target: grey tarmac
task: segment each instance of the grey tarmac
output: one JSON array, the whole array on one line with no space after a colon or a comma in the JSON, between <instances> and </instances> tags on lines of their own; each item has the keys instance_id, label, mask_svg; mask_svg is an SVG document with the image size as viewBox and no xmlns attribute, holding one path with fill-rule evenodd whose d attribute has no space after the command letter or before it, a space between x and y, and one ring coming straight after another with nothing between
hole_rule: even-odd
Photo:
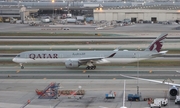
<instances>
[{"instance_id":1,"label":"grey tarmac","mask_svg":"<svg viewBox=\"0 0 180 108\"><path fill-rule=\"evenodd\" d=\"M55 106L57 107L55 108L99 108L99 106L102 106L110 108L118 108L123 105L122 104L123 82L123 80L115 79L117 80L111 79L77 79L0 79L1 88L0 91L0 104L1 108L19 108L25 104L28 100L32 99L29 105L28 105L24 108L51 108ZM68 96L61 96L57 99L38 99L38 97L35 92L35 89L42 89L46 87L50 82L56 82L61 84L61 90L66 90L68 89L77 90L78 86L82 86L82 88L86 91L85 95L82 99L78 99L78 100L72 96L71 95L69 100ZM166 85L156 84L148 82L143 82L139 81L140 92L142 96L142 100L144 98L152 97L150 98L162 98L164 97L166 92L169 88L170 87ZM130 94L134 94L136 93L137 81L128 79L126 81L126 106L129 108L148 108L148 106L147 101L133 102L131 102L127 101L127 96L130 92ZM117 94L116 99L112 100L104 100L106 92L107 94L111 90ZM179 106L174 104L174 100L170 100L168 106L164 107L167 108L179 108ZM176 80L177 83L180 80Z\"/></svg>"}]
</instances>

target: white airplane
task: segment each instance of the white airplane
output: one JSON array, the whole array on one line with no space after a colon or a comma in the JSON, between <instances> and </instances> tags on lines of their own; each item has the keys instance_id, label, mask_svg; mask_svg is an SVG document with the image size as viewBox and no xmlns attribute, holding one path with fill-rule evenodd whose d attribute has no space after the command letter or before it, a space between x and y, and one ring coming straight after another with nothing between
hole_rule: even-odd
<instances>
[{"instance_id":1,"label":"white airplane","mask_svg":"<svg viewBox=\"0 0 180 108\"><path fill-rule=\"evenodd\" d=\"M157 83L163 84L171 86L169 90L169 94L171 98L175 98L177 94L178 96L179 94L179 90L180 84L173 83L162 81L148 79L133 77L129 76L120 74L120 76L122 76L128 78L141 80L146 81Z\"/></svg>"},{"instance_id":2,"label":"white airplane","mask_svg":"<svg viewBox=\"0 0 180 108\"><path fill-rule=\"evenodd\" d=\"M65 64L66 68L77 68L82 65L87 65L86 69L95 69L97 64L114 63L127 63L136 62L142 60L153 58L159 56L166 53L168 51L160 51L163 45L163 43L166 38L166 36L169 34L162 34L154 40L144 51L127 51L129 50L119 51L118 49L111 51L26 51L19 54L14 58L13 57L13 61L20 64L22 70L24 68L23 64L26 63L61 63Z\"/></svg>"}]
</instances>

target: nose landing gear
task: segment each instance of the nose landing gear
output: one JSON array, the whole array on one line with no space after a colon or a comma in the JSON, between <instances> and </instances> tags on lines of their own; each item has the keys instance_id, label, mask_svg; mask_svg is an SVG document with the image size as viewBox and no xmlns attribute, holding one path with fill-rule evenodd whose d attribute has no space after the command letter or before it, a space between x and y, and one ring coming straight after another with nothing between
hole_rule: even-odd
<instances>
[{"instance_id":1,"label":"nose landing gear","mask_svg":"<svg viewBox=\"0 0 180 108\"><path fill-rule=\"evenodd\" d=\"M24 69L24 67L22 63L20 63L21 70L22 69Z\"/></svg>"}]
</instances>

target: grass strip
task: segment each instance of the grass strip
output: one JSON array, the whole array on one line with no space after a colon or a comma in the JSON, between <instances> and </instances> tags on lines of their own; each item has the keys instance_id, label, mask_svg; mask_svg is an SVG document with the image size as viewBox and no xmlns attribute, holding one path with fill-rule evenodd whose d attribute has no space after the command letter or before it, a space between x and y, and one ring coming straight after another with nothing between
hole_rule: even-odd
<instances>
[{"instance_id":1,"label":"grass strip","mask_svg":"<svg viewBox=\"0 0 180 108\"><path fill-rule=\"evenodd\" d=\"M1 36L93 36L96 34L92 34L86 33L88 34L84 33L5 33L1 32L0 35Z\"/></svg>"},{"instance_id":2,"label":"grass strip","mask_svg":"<svg viewBox=\"0 0 180 108\"><path fill-rule=\"evenodd\" d=\"M96 45L103 44L119 44L116 46L120 45L129 44L147 43L148 42L142 41L144 42L140 41L132 41L134 42L126 41L88 41L80 42L76 41L78 42L74 41L76 42L68 41L58 41L60 42L56 41L42 41L38 42L34 41L10 41L6 42L2 41L1 43L0 41L0 45L81 45L94 44L98 44Z\"/></svg>"}]
</instances>

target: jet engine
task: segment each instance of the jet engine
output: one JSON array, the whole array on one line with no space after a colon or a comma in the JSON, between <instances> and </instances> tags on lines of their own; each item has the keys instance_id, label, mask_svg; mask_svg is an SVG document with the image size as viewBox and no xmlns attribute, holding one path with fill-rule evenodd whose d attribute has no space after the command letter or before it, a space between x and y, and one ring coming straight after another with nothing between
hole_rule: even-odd
<instances>
[{"instance_id":1,"label":"jet engine","mask_svg":"<svg viewBox=\"0 0 180 108\"><path fill-rule=\"evenodd\" d=\"M78 60L74 60L68 59L70 60L66 60L65 63L66 68L76 68L80 66L80 62L79 64Z\"/></svg>"},{"instance_id":2,"label":"jet engine","mask_svg":"<svg viewBox=\"0 0 180 108\"><path fill-rule=\"evenodd\" d=\"M170 96L175 96L179 94L179 90L176 86L172 86L169 91Z\"/></svg>"}]
</instances>

